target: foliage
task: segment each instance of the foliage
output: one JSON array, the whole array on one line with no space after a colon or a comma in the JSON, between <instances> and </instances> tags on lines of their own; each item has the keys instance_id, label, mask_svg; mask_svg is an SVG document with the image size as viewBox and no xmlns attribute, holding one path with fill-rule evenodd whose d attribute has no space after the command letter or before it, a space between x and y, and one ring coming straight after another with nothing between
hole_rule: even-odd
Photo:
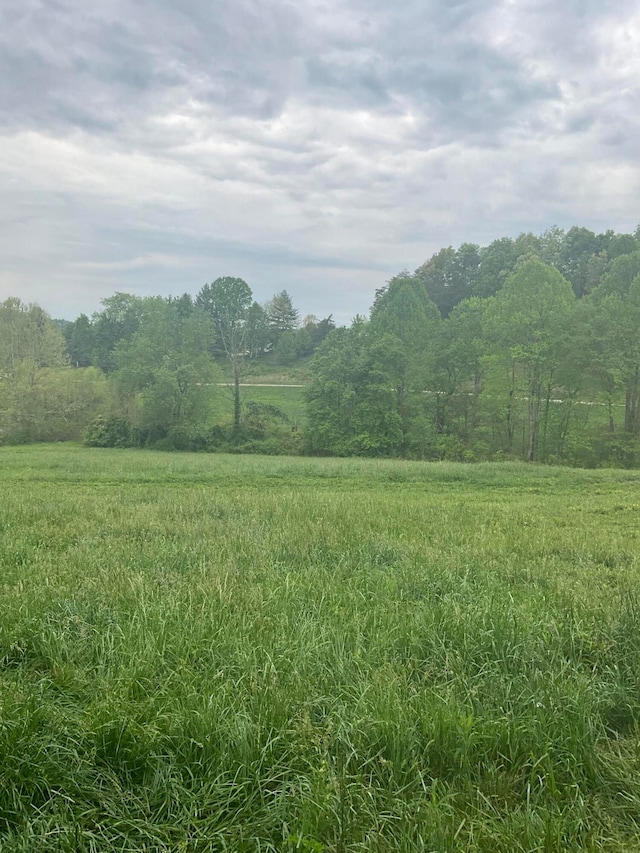
<instances>
[{"instance_id":1,"label":"foliage","mask_svg":"<svg viewBox=\"0 0 640 853\"><path fill-rule=\"evenodd\" d=\"M194 299L188 294L166 299L116 293L91 317L52 321L39 308L11 300L0 306L0 438L4 443L79 437L96 415L126 420L133 445L200 450L263 448L326 454L469 460L522 458L534 461L580 465L637 464L636 440L640 433L640 358L637 330L640 325L640 228L632 235L553 227L542 233L500 238L483 247L468 243L439 250L414 272L402 271L377 291L368 321L359 317L350 329L336 329L332 317L300 316L286 290L276 294L265 306L257 304L246 281L226 275L205 286ZM244 405L251 399L256 378L273 387L276 400L255 399L295 410L301 391L276 389L288 383L306 384L307 413L295 413L290 434L272 419L263 437L247 439ZM220 375L229 381L227 390L217 390Z\"/></svg>"},{"instance_id":2,"label":"foliage","mask_svg":"<svg viewBox=\"0 0 640 853\"><path fill-rule=\"evenodd\" d=\"M246 406L242 424L242 441L232 448L235 452L250 453L258 453L270 455L292 455L299 454L301 450L302 438L296 424L292 422L285 412L276 405L254 401L249 402Z\"/></svg>"},{"instance_id":3,"label":"foliage","mask_svg":"<svg viewBox=\"0 0 640 853\"><path fill-rule=\"evenodd\" d=\"M27 372L31 378L39 369L60 367L67 364L64 338L60 330L47 314L37 305L26 305L16 298L10 298L0 304L0 378L10 381L20 372Z\"/></svg>"},{"instance_id":4,"label":"foliage","mask_svg":"<svg viewBox=\"0 0 640 853\"><path fill-rule=\"evenodd\" d=\"M218 278L211 284L205 285L198 294L195 301L196 306L203 311L211 318L216 338L211 342L212 352L216 355L231 359L240 357L247 347L248 329L247 321L248 313L252 305L252 293L247 283L241 278L227 276Z\"/></svg>"},{"instance_id":5,"label":"foliage","mask_svg":"<svg viewBox=\"0 0 640 853\"><path fill-rule=\"evenodd\" d=\"M624 431L631 435L637 435L640 431L640 339L637 332L640 327L640 273L627 286L610 288L611 281L605 281L594 294L597 306L596 316L599 330L604 325L604 333L597 338L600 369L604 379L606 390L612 394L619 388L624 389L625 399ZM626 256L617 260L629 261L635 256ZM626 276L630 277L632 271L625 269ZM617 279L618 286L622 284L621 278Z\"/></svg>"},{"instance_id":6,"label":"foliage","mask_svg":"<svg viewBox=\"0 0 640 853\"><path fill-rule=\"evenodd\" d=\"M351 328L333 331L319 348L313 362L312 379L307 391L308 424L307 437L310 451L314 453L344 455L396 455L401 449L405 438L402 405L404 401L399 392L397 381L401 381L406 371L406 358L400 341L392 334L376 335L371 323L357 318Z\"/></svg>"},{"instance_id":7,"label":"foliage","mask_svg":"<svg viewBox=\"0 0 640 853\"><path fill-rule=\"evenodd\" d=\"M125 418L116 416L108 417L99 414L88 426L83 437L86 445L90 447L107 448L116 448L131 447L133 443L132 430L131 426Z\"/></svg>"},{"instance_id":8,"label":"foliage","mask_svg":"<svg viewBox=\"0 0 640 853\"><path fill-rule=\"evenodd\" d=\"M234 382L234 436L239 439L241 415L240 380L244 369L246 357L252 350L249 338L249 334L252 329L259 330L260 324L256 321L251 289L243 279L235 277L222 277L217 279L210 285L205 285L196 297L196 306L206 313L211 319L216 338L212 340L212 353L226 357L232 369Z\"/></svg>"},{"instance_id":9,"label":"foliage","mask_svg":"<svg viewBox=\"0 0 640 853\"><path fill-rule=\"evenodd\" d=\"M94 339L94 329L87 315L81 314L75 321L65 324L63 331L64 332L69 359L72 365L76 367L87 367L92 365L93 361Z\"/></svg>"},{"instance_id":10,"label":"foliage","mask_svg":"<svg viewBox=\"0 0 640 853\"><path fill-rule=\"evenodd\" d=\"M256 358L266 352L269 348L271 344L270 333L267 315L263 307L254 301L247 311L247 333L249 354L251 358Z\"/></svg>"},{"instance_id":11,"label":"foliage","mask_svg":"<svg viewBox=\"0 0 640 853\"><path fill-rule=\"evenodd\" d=\"M144 431L149 441L165 439L171 432L194 432L207 421L209 402L217 372L208 352L212 336L212 323L203 312L192 312L183 317L177 306L160 302L150 311L130 340L119 344L114 355L116 369L114 379L121 395L131 423Z\"/></svg>"},{"instance_id":12,"label":"foliage","mask_svg":"<svg viewBox=\"0 0 640 853\"><path fill-rule=\"evenodd\" d=\"M298 356L298 347L299 339L294 331L284 331L279 335L275 351L276 358L279 364L288 365L292 364Z\"/></svg>"},{"instance_id":13,"label":"foliage","mask_svg":"<svg viewBox=\"0 0 640 853\"><path fill-rule=\"evenodd\" d=\"M480 251L478 246L471 244L463 244L457 251L450 247L443 249L416 271L416 277L423 285L428 296L440 310L443 317L447 318L453 307L460 301L473 295L473 287L480 263Z\"/></svg>"},{"instance_id":14,"label":"foliage","mask_svg":"<svg viewBox=\"0 0 640 853\"><path fill-rule=\"evenodd\" d=\"M79 439L86 424L100 410L109 406L111 395L102 373L94 368L73 370L68 366L64 338L59 328L43 310L34 305L25 305L15 298L0 304L0 442L7 443Z\"/></svg>"},{"instance_id":15,"label":"foliage","mask_svg":"<svg viewBox=\"0 0 640 853\"><path fill-rule=\"evenodd\" d=\"M303 331L307 332L311 340L312 350L313 352L319 345L336 326L331 315L319 321L314 315L309 315L304 319L303 326ZM300 354L302 355L310 354L306 350Z\"/></svg>"},{"instance_id":16,"label":"foliage","mask_svg":"<svg viewBox=\"0 0 640 853\"><path fill-rule=\"evenodd\" d=\"M536 260L526 262L507 281L502 290L488 303L484 318L487 335L495 344L494 356L501 361L509 378L509 401L506 411L508 422L506 451L512 450L513 426L511 401L515 395L525 399L527 411L527 460L537 460L541 421L549 410L548 406L543 409L543 400L556 396L556 382L563 356L563 342L573 309L574 295L570 285L555 269Z\"/></svg>"},{"instance_id":17,"label":"foliage","mask_svg":"<svg viewBox=\"0 0 640 853\"><path fill-rule=\"evenodd\" d=\"M73 333L82 333L83 346L88 346L93 337L91 364L110 374L115 368L114 352L118 344L130 340L137 330L148 307L161 301L159 297L143 298L124 293L117 293L113 296L102 300L103 310L94 314L91 329L91 337L79 317L75 324L76 328L69 339L74 343ZM85 350L80 352L83 360L88 357Z\"/></svg>"},{"instance_id":18,"label":"foliage","mask_svg":"<svg viewBox=\"0 0 640 853\"><path fill-rule=\"evenodd\" d=\"M265 307L265 311L268 323L272 345L276 348L283 335L293 333L298 324L299 315L298 311L294 308L291 297L285 289L279 293L275 294Z\"/></svg>"}]
</instances>

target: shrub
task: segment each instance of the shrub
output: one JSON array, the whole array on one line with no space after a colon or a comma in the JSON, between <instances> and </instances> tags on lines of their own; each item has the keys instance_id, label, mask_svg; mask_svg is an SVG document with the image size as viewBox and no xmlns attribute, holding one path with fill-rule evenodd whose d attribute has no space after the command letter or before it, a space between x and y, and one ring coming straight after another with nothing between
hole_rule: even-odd
<instances>
[{"instance_id":1,"label":"shrub","mask_svg":"<svg viewBox=\"0 0 640 853\"><path fill-rule=\"evenodd\" d=\"M115 416L109 417L99 414L89 425L84 434L84 444L93 447L130 447L133 443L131 426L125 418Z\"/></svg>"}]
</instances>

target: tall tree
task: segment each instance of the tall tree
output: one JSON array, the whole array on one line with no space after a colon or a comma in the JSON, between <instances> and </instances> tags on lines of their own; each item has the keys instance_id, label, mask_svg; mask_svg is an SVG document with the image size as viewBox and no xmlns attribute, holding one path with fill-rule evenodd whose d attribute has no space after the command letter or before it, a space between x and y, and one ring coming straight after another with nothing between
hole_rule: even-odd
<instances>
[{"instance_id":1,"label":"tall tree","mask_svg":"<svg viewBox=\"0 0 640 853\"><path fill-rule=\"evenodd\" d=\"M254 301L248 310L247 315L247 342L250 355L251 358L256 358L265 352L269 345L271 336L266 313L264 309L258 302Z\"/></svg>"},{"instance_id":2,"label":"tall tree","mask_svg":"<svg viewBox=\"0 0 640 853\"><path fill-rule=\"evenodd\" d=\"M253 302L251 289L247 283L241 278L227 276L218 278L211 285L205 285L196 297L196 306L207 312L212 319L218 345L214 352L220 353L220 347L232 369L234 388L234 409L233 432L235 440L239 438L241 427L241 409L240 382L246 359L249 354L250 308Z\"/></svg>"},{"instance_id":3,"label":"tall tree","mask_svg":"<svg viewBox=\"0 0 640 853\"><path fill-rule=\"evenodd\" d=\"M68 365L65 341L60 329L44 310L35 304L27 305L15 297L0 303L0 439L18 442L74 437L58 431L60 420L68 422L72 407L69 400L67 408L61 405L64 395L61 381Z\"/></svg>"},{"instance_id":4,"label":"tall tree","mask_svg":"<svg viewBox=\"0 0 640 853\"><path fill-rule=\"evenodd\" d=\"M95 346L95 331L93 326L87 315L81 314L76 320L66 325L64 329L64 333L67 344L67 350L71 364L77 367L89 367L92 363Z\"/></svg>"},{"instance_id":5,"label":"tall tree","mask_svg":"<svg viewBox=\"0 0 640 853\"><path fill-rule=\"evenodd\" d=\"M272 297L265 307L268 323L271 333L271 337L274 348L277 346L281 336L285 333L292 332L297 328L299 316L299 312L294 308L291 297L285 289Z\"/></svg>"},{"instance_id":6,"label":"tall tree","mask_svg":"<svg viewBox=\"0 0 640 853\"><path fill-rule=\"evenodd\" d=\"M305 319L303 324L304 328L310 335L312 344L312 349L315 350L319 345L336 326L331 314L319 321L314 315L308 315Z\"/></svg>"},{"instance_id":7,"label":"tall tree","mask_svg":"<svg viewBox=\"0 0 640 853\"><path fill-rule=\"evenodd\" d=\"M384 346L389 358L387 374L395 393L397 413L401 423L402 437L400 452L407 452L411 443L412 427L417 412L424 409L424 391L431 375L433 344L435 330L442 321L438 309L428 297L418 277L402 274L393 278L383 292L379 293L371 312L371 333L380 341L386 339Z\"/></svg>"},{"instance_id":8,"label":"tall tree","mask_svg":"<svg viewBox=\"0 0 640 853\"><path fill-rule=\"evenodd\" d=\"M585 228L572 227L567 233L562 243L560 255L557 266L560 272L571 282L576 296L580 298L591 290L594 285L594 264L592 260L603 248L601 239L597 237L595 233Z\"/></svg>"},{"instance_id":9,"label":"tall tree","mask_svg":"<svg viewBox=\"0 0 640 853\"><path fill-rule=\"evenodd\" d=\"M389 456L397 454L402 442L402 424L397 408L396 394L389 373L391 364L397 353L393 350L397 341L390 336L373 336L369 322L358 316L349 329L335 329L319 347L313 359L312 378L306 392L308 428L307 433L309 448L313 453L339 455Z\"/></svg>"},{"instance_id":10,"label":"tall tree","mask_svg":"<svg viewBox=\"0 0 640 853\"><path fill-rule=\"evenodd\" d=\"M603 242L603 247L606 251L609 258L614 259L638 251L639 245L636 235L627 234L616 234L613 230L609 230L600 236Z\"/></svg>"},{"instance_id":11,"label":"tall tree","mask_svg":"<svg viewBox=\"0 0 640 853\"><path fill-rule=\"evenodd\" d=\"M640 250L631 253L625 254L616 258L610 263L606 272L603 276L600 284L593 292L593 297L597 304L606 296L613 295L624 297L628 294L632 284L640 272Z\"/></svg>"},{"instance_id":12,"label":"tall tree","mask_svg":"<svg viewBox=\"0 0 640 853\"><path fill-rule=\"evenodd\" d=\"M10 379L18 369L26 368L30 374L44 367L58 367L68 363L65 340L61 331L45 311L35 304L27 305L16 298L10 298L0 304L0 374Z\"/></svg>"},{"instance_id":13,"label":"tall tree","mask_svg":"<svg viewBox=\"0 0 640 853\"><path fill-rule=\"evenodd\" d=\"M493 295L502 288L507 278L511 275L515 268L519 254L518 248L513 240L505 237L495 240L488 246L481 249L478 273L471 295L484 298Z\"/></svg>"},{"instance_id":14,"label":"tall tree","mask_svg":"<svg viewBox=\"0 0 640 853\"><path fill-rule=\"evenodd\" d=\"M424 286L429 297L438 308L443 317L447 317L455 305L464 299L474 295L480 263L480 248L474 244L464 243L456 251L451 247L441 250L415 271L415 276Z\"/></svg>"},{"instance_id":15,"label":"tall tree","mask_svg":"<svg viewBox=\"0 0 640 853\"><path fill-rule=\"evenodd\" d=\"M593 363L597 365L606 393L613 398L619 389L623 390L625 402L624 428L626 433L634 436L640 434L640 337L638 333L640 326L640 252L618 257L612 264L611 272L606 276L601 285L593 294L591 302L594 308L592 323L595 330ZM637 267L639 272L628 282ZM610 426L614 425L611 413Z\"/></svg>"},{"instance_id":16,"label":"tall tree","mask_svg":"<svg viewBox=\"0 0 640 853\"><path fill-rule=\"evenodd\" d=\"M131 339L138 328L147 308L151 306L161 298L157 297L142 298L131 294L119 292L112 296L102 300L102 310L93 315L93 326L94 349L92 356L92 364L99 367L107 373L112 372L116 367L113 355L115 348L120 341Z\"/></svg>"},{"instance_id":17,"label":"tall tree","mask_svg":"<svg viewBox=\"0 0 640 853\"><path fill-rule=\"evenodd\" d=\"M476 406L482 387L483 373L482 358L486 351L483 324L485 310L488 300L473 298L459 303L452 311L448 318L440 324L436 331L434 342L434 360L433 367L434 385L433 389L437 404L436 421L439 431L455 432L465 440L469 440L474 430ZM453 424L455 418L462 419L462 425Z\"/></svg>"},{"instance_id":18,"label":"tall tree","mask_svg":"<svg viewBox=\"0 0 640 853\"><path fill-rule=\"evenodd\" d=\"M525 397L528 415L528 439L526 456L529 461L538 459L541 416L546 419L561 361L563 336L574 307L575 298L570 283L554 268L535 260L525 262L507 281L502 290L491 299L485 314L485 327L496 348L495 352L505 366L510 377L509 399L507 403L507 421L513 415L515 398L518 394Z\"/></svg>"},{"instance_id":19,"label":"tall tree","mask_svg":"<svg viewBox=\"0 0 640 853\"><path fill-rule=\"evenodd\" d=\"M206 425L209 402L217 370L208 350L212 334L212 321L202 312L191 312L185 317L180 304L170 301L157 303L143 320L131 339L121 341L114 353L116 368L114 379L121 393L129 402L130 418L147 433L151 440L180 435L193 436Z\"/></svg>"}]
</instances>

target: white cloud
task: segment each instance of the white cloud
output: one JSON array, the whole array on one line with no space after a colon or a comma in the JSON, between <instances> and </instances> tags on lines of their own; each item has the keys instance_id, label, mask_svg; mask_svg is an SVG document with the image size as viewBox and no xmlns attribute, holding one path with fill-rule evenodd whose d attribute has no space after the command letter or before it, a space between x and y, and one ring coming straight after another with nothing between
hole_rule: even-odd
<instances>
[{"instance_id":1,"label":"white cloud","mask_svg":"<svg viewBox=\"0 0 640 853\"><path fill-rule=\"evenodd\" d=\"M151 293L194 291L220 274L243 274L261 300L286 286L302 312L344 317L367 310L377 286L403 267L414 268L443 245L574 224L631 230L635 227L640 173L637 154L640 18L633 2L611 5L579 0L566 3L411 0L399 8L369 0L258 4L249 0L154 4L153 9L123 0L97 7L70 0L53 5L35 0L7 0L0 12L0 183L3 195L0 294L38 300L56 316L92 310L114 289Z\"/></svg>"}]
</instances>

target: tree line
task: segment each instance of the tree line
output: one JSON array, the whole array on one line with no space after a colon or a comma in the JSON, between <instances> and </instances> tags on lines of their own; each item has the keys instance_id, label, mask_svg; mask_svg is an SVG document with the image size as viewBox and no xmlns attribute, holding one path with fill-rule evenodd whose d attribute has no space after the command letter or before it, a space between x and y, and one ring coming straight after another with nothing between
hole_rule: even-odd
<instances>
[{"instance_id":1,"label":"tree line","mask_svg":"<svg viewBox=\"0 0 640 853\"><path fill-rule=\"evenodd\" d=\"M251 449L256 440L270 438L264 449L276 450L281 439L281 452L300 451L301 435L291 441L282 412L241 406L240 383L249 365L264 361L281 370L310 357L334 326L333 319L308 316L301 322L286 290L276 294L263 306L254 301L250 286L240 278L222 277L203 287L195 297L141 297L121 292L102 300L102 309L89 317L83 314L73 321L53 320L38 305L26 305L14 297L0 304L0 442L13 444L40 441L81 440L103 446L146 446L170 449ZM216 398L224 395L227 381L233 386L233 417L229 423L212 421Z\"/></svg>"},{"instance_id":2,"label":"tree line","mask_svg":"<svg viewBox=\"0 0 640 853\"><path fill-rule=\"evenodd\" d=\"M122 293L108 298L91 318L82 315L72 322L54 321L39 308L10 299L0 305L0 439L7 442L80 438L97 445L134 445L186 449L220 449L460 460L511 459L579 465L636 465L640 459L640 234L595 233L584 228L551 229L543 234L498 239L485 247L468 244L440 250L414 272L403 271L377 291L368 317L357 316L349 327L336 328L331 317L301 319L285 290L261 307L243 279L222 276L194 296L142 298ZM306 378L306 425L297 430L275 406L243 405L239 386L247 370L259 364L302 369ZM233 414L219 423L212 418L212 405L224 377L233 389Z\"/></svg>"}]
</instances>

